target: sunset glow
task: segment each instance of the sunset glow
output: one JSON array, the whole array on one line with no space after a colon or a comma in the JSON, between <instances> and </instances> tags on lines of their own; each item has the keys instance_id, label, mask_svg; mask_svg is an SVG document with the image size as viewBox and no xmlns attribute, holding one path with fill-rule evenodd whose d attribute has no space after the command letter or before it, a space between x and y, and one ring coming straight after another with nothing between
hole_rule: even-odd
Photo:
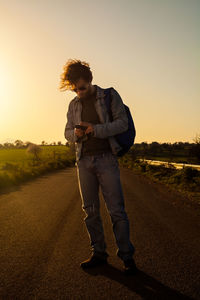
<instances>
[{"instance_id":1,"label":"sunset glow","mask_svg":"<svg viewBox=\"0 0 200 300\"><path fill-rule=\"evenodd\" d=\"M48 142L59 141L66 142L64 135L64 128L67 120L66 115L69 103L76 94L72 92L60 92L58 88L60 75L63 66L69 58L83 60L89 63L93 74L93 83L105 88L113 86L119 93L125 104L129 106L136 125L136 142L171 142L186 141L191 142L200 129L199 114L200 109L199 68L199 54L200 2L192 1L157 2L153 1L122 1L106 1L96 2L88 0L83 1L32 1L14 0L12 1L1 1L0 17L2 22L1 31L0 75L0 142L8 138L28 140L39 144L43 139Z\"/></svg>"}]
</instances>

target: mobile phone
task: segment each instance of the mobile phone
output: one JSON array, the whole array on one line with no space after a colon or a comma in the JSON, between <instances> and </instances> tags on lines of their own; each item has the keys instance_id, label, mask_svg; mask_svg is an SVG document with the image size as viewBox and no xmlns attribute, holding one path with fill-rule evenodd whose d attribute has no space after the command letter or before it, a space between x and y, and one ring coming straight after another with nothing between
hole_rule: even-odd
<instances>
[{"instance_id":1,"label":"mobile phone","mask_svg":"<svg viewBox=\"0 0 200 300\"><path fill-rule=\"evenodd\" d=\"M87 129L87 126L79 125L78 124L74 126L76 127L74 128L85 130Z\"/></svg>"}]
</instances>

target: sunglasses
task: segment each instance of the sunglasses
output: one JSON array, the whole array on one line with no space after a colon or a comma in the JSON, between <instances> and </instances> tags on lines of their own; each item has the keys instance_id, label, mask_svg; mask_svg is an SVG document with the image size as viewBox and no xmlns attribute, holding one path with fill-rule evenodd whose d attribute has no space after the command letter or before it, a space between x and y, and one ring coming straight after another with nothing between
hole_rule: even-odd
<instances>
[{"instance_id":1,"label":"sunglasses","mask_svg":"<svg viewBox=\"0 0 200 300\"><path fill-rule=\"evenodd\" d=\"M78 90L82 91L87 89L88 88L83 86L78 88L73 88L72 91L77 92Z\"/></svg>"}]
</instances>

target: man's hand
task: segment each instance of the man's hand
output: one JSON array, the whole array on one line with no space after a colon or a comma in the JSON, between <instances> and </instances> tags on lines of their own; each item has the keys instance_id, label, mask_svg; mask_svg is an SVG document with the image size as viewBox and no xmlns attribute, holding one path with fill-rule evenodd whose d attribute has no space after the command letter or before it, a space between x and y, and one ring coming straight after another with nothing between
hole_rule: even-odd
<instances>
[{"instance_id":1,"label":"man's hand","mask_svg":"<svg viewBox=\"0 0 200 300\"><path fill-rule=\"evenodd\" d=\"M74 131L75 129L75 133L78 137L82 137L85 133L85 131L81 129L75 128Z\"/></svg>"},{"instance_id":2,"label":"man's hand","mask_svg":"<svg viewBox=\"0 0 200 300\"><path fill-rule=\"evenodd\" d=\"M91 123L86 122L82 121L81 120L80 125L85 126L88 128L85 130L85 134L92 133L94 132L93 124Z\"/></svg>"}]
</instances>

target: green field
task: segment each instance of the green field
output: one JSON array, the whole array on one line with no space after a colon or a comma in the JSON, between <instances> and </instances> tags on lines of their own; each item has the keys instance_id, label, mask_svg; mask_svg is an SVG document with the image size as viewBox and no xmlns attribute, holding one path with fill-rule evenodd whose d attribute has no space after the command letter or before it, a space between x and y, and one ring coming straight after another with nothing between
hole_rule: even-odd
<instances>
[{"instance_id":1,"label":"green field","mask_svg":"<svg viewBox=\"0 0 200 300\"><path fill-rule=\"evenodd\" d=\"M10 186L15 185L21 183L45 173L56 169L60 169L64 168L68 166L74 166L75 161L75 157L74 153L71 153L69 147L62 145L58 146L40 146L41 150L37 157L32 153L28 153L27 148L23 148L17 149L18 148L6 149L0 149L0 191Z\"/></svg>"}]
</instances>

